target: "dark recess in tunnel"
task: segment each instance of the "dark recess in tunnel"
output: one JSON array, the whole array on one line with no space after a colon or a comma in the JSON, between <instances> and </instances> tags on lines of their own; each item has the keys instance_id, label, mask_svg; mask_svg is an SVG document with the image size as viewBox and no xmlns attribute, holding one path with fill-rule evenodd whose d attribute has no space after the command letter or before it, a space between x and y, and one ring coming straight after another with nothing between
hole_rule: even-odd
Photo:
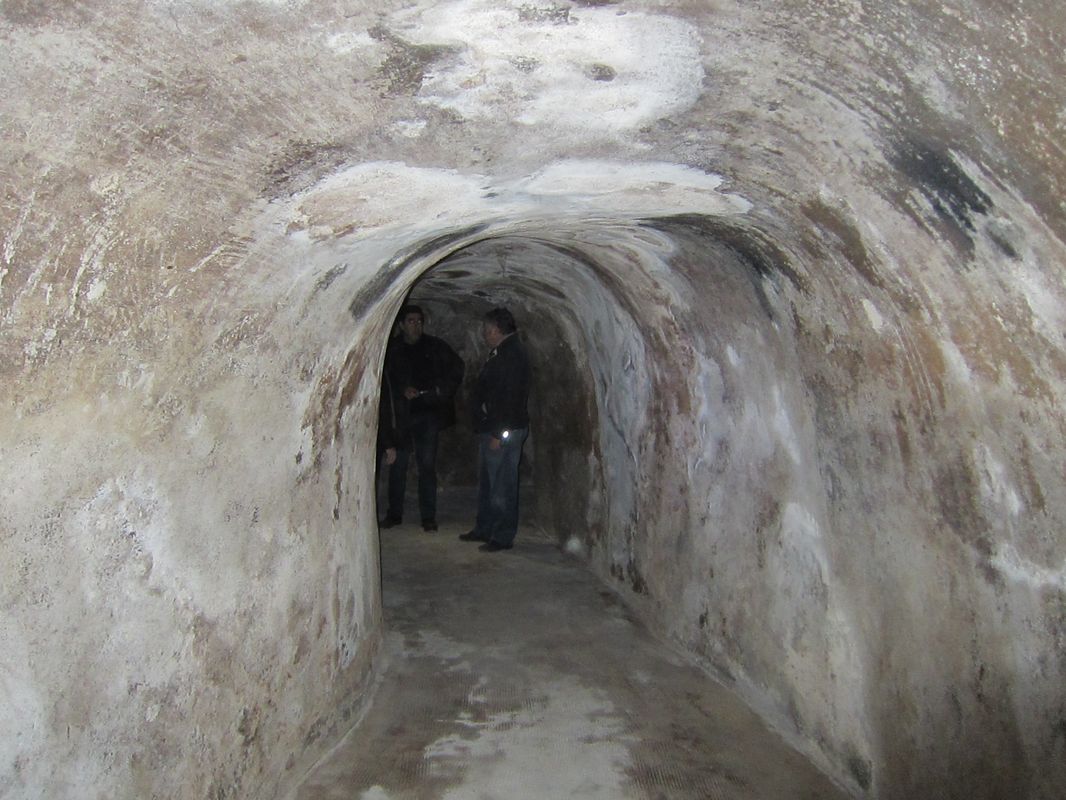
<instances>
[{"instance_id":1,"label":"dark recess in tunnel","mask_svg":"<svg viewBox=\"0 0 1066 800\"><path fill-rule=\"evenodd\" d=\"M530 398L531 434L525 446L520 473L522 481L521 518L558 537L561 542L574 533L587 542L603 534L596 528L603 511L593 506L603 498L604 468L598 440L599 414L590 360L595 358L588 340L589 317L606 305L620 307L630 302L622 286L612 286L610 273L580 250L538 234L531 236L506 235L481 238L449 252L423 271L406 298L426 311L426 333L443 338L460 354L467 368L456 400L458 423L441 435L437 471L441 489L456 488L471 493L477 482L477 449L468 407L471 388L487 355L480 337L480 321L485 312L496 306L507 306L514 314L533 366L533 385ZM416 259L445 249L464 238L477 237L482 229L476 226L437 237L391 260L392 269L382 270L379 282L386 283ZM363 313L375 292L368 289L351 303L352 314ZM414 503L412 466L408 503Z\"/></svg>"},{"instance_id":2,"label":"dark recess in tunnel","mask_svg":"<svg viewBox=\"0 0 1066 800\"><path fill-rule=\"evenodd\" d=\"M691 365L669 364L687 337L714 335L716 314L705 318L631 284L633 264L606 263L606 259L626 260L612 245L592 256L583 245L583 227L574 225L562 236L546 227L517 233L486 233L488 226L477 225L432 238L393 258L368 289L351 303L352 314L361 313L389 282L418 260L444 253L423 271L406 297L426 309L426 332L447 340L463 359L467 369L456 402L459 421L441 435L437 469L441 488L474 489L477 479L477 450L468 408L470 389L487 354L480 337L480 319L490 307L505 306L513 310L533 365L534 381L530 400L531 432L522 460L522 517L555 536L562 543L575 536L588 547L604 537L609 475L618 468L604 451L601 421L613 428L634 461L637 457L615 419L601 407L619 387L606 388L603 376L616 368L602 362L619 355L601 341L605 325L627 325L638 344L624 357L647 363L648 376L658 385L673 383ZM806 277L769 232L728 219L692 213L633 220L617 228L618 238L665 237L674 249L667 265L693 283L720 281L722 299L739 292L735 304L750 321L773 322L782 309L767 295L768 287L788 284L803 295L809 291ZM671 401L656 408L654 425L665 442L663 415L677 411ZM657 306L672 321L669 329L651 323ZM700 330L685 331L689 323Z\"/></svg>"}]
</instances>

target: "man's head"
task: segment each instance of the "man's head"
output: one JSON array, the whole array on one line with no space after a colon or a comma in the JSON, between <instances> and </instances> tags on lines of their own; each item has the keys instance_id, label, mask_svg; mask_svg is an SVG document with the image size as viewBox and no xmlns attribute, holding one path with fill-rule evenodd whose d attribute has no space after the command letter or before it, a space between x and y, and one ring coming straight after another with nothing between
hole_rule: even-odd
<instances>
[{"instance_id":1,"label":"man's head","mask_svg":"<svg viewBox=\"0 0 1066 800\"><path fill-rule=\"evenodd\" d=\"M403 338L409 344L413 344L421 338L423 332L424 320L424 313L420 306L409 304L402 307L399 316L399 322Z\"/></svg>"},{"instance_id":2,"label":"man's head","mask_svg":"<svg viewBox=\"0 0 1066 800\"><path fill-rule=\"evenodd\" d=\"M485 314L482 321L482 335L484 340L489 347L495 347L507 336L515 332L517 328L514 318L510 311L505 308L500 307L493 309Z\"/></svg>"}]
</instances>

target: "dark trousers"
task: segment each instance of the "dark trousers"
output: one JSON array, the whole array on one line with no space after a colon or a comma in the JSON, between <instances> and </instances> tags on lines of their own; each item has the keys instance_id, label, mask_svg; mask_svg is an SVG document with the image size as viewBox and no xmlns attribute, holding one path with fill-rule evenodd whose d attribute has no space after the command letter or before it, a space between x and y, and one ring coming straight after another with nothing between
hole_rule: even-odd
<instances>
[{"instance_id":1,"label":"dark trousers","mask_svg":"<svg viewBox=\"0 0 1066 800\"><path fill-rule=\"evenodd\" d=\"M419 508L422 522L436 521L437 476L435 466L438 446L439 424L435 417L420 417L413 420L411 426L411 438L415 455L418 474L418 494ZM388 503L387 518L402 520L406 488L410 449L397 449L397 459L389 469Z\"/></svg>"},{"instance_id":2,"label":"dark trousers","mask_svg":"<svg viewBox=\"0 0 1066 800\"><path fill-rule=\"evenodd\" d=\"M478 508L475 530L481 538L505 545L512 545L517 533L519 510L519 464L523 445L528 433L528 429L511 430L508 438L502 441L499 449L493 451L489 446L491 434L479 434L479 479Z\"/></svg>"}]
</instances>

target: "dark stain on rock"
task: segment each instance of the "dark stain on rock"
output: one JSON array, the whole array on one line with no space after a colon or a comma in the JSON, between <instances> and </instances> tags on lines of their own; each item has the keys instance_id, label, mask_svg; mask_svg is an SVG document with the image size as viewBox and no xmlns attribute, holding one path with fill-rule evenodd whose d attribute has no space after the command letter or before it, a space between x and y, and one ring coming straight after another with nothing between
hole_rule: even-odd
<instances>
[{"instance_id":1,"label":"dark stain on rock","mask_svg":"<svg viewBox=\"0 0 1066 800\"><path fill-rule=\"evenodd\" d=\"M994 221L988 224L985 230L986 233L991 240L1002 253L1012 260L1016 260L1020 259L1020 255L1019 250L1012 240L1018 235L1011 227L1005 224Z\"/></svg>"},{"instance_id":2,"label":"dark stain on rock","mask_svg":"<svg viewBox=\"0 0 1066 800\"><path fill-rule=\"evenodd\" d=\"M1031 447L1028 439L1023 439L1021 443L1021 467L1025 480L1027 497L1032 508L1040 512L1046 512L1046 500L1039 480L1032 465L1032 456Z\"/></svg>"},{"instance_id":3,"label":"dark stain on rock","mask_svg":"<svg viewBox=\"0 0 1066 800\"><path fill-rule=\"evenodd\" d=\"M274 157L265 172L261 194L267 198L291 196L312 186L325 176L335 171L345 163L348 157L345 149L336 143L318 142L302 139L289 140L281 152Z\"/></svg>"},{"instance_id":4,"label":"dark stain on rock","mask_svg":"<svg viewBox=\"0 0 1066 800\"><path fill-rule=\"evenodd\" d=\"M762 278L776 282L778 275L784 276L797 291L807 294L809 289L806 279L796 271L787 255L763 232L754 228L742 226L728 220L695 213L643 220L642 225L676 237L685 237L716 242L735 254L740 262L749 268L752 286L762 307L771 320L775 315L761 283Z\"/></svg>"},{"instance_id":5,"label":"dark stain on rock","mask_svg":"<svg viewBox=\"0 0 1066 800\"><path fill-rule=\"evenodd\" d=\"M329 424L333 417L332 405L336 396L338 379L336 373L332 369L325 370L316 387L302 419L302 427L311 429L312 437L312 451L314 455L313 465L316 470L322 467L322 455L329 442L329 434L336 429Z\"/></svg>"},{"instance_id":6,"label":"dark stain on rock","mask_svg":"<svg viewBox=\"0 0 1066 800\"><path fill-rule=\"evenodd\" d=\"M614 80L617 74L615 70L608 65L601 63L594 63L585 66L583 71L586 77L594 81L603 82L609 82Z\"/></svg>"},{"instance_id":7,"label":"dark stain on rock","mask_svg":"<svg viewBox=\"0 0 1066 800\"><path fill-rule=\"evenodd\" d=\"M338 264L330 269L316 281L313 291L315 293L323 291L327 289L332 285L334 281L346 272L348 268L348 264Z\"/></svg>"},{"instance_id":8,"label":"dark stain on rock","mask_svg":"<svg viewBox=\"0 0 1066 800\"><path fill-rule=\"evenodd\" d=\"M384 83L385 93L389 95L415 95L420 89L428 69L433 63L455 51L454 47L439 45L418 45L410 43L393 33L383 26L379 25L369 29L368 33L372 39L383 43L388 48L388 54L378 70L378 75Z\"/></svg>"},{"instance_id":9,"label":"dark stain on rock","mask_svg":"<svg viewBox=\"0 0 1066 800\"><path fill-rule=\"evenodd\" d=\"M1002 591L1006 585L1005 580L1002 574L991 562L988 558L982 558L977 565L979 572L987 583L992 587L998 590Z\"/></svg>"},{"instance_id":10,"label":"dark stain on rock","mask_svg":"<svg viewBox=\"0 0 1066 800\"><path fill-rule=\"evenodd\" d=\"M347 355L341 374L347 376L339 395L339 399L337 411L337 434L340 434L340 419L345 410L352 406L356 395L362 383L370 357L364 348L353 348ZM376 350L376 345L372 344L371 351Z\"/></svg>"},{"instance_id":11,"label":"dark stain on rock","mask_svg":"<svg viewBox=\"0 0 1066 800\"><path fill-rule=\"evenodd\" d=\"M361 321L368 310L376 304L404 270L407 263L392 261L376 272L358 291L349 304L349 311L354 318Z\"/></svg>"},{"instance_id":12,"label":"dark stain on rock","mask_svg":"<svg viewBox=\"0 0 1066 800\"><path fill-rule=\"evenodd\" d=\"M305 748L309 747L322 737L326 731L327 725L324 719L318 716L309 727L304 737L303 743Z\"/></svg>"},{"instance_id":13,"label":"dark stain on rock","mask_svg":"<svg viewBox=\"0 0 1066 800\"><path fill-rule=\"evenodd\" d=\"M870 760L862 757L857 752L853 751L847 755L846 761L847 767L851 775L859 786L865 791L869 789L872 783L873 772Z\"/></svg>"},{"instance_id":14,"label":"dark stain on rock","mask_svg":"<svg viewBox=\"0 0 1066 800\"><path fill-rule=\"evenodd\" d=\"M954 160L947 148L939 144L911 139L901 143L889 157L889 161L901 172L908 177L929 202L940 220L949 241L965 256L972 257L974 249L974 215L986 215L994 208L991 198L977 186Z\"/></svg>"},{"instance_id":15,"label":"dark stain on rock","mask_svg":"<svg viewBox=\"0 0 1066 800\"><path fill-rule=\"evenodd\" d=\"M306 633L301 633L297 642L297 645L294 651L292 662L293 665L297 665L310 653L310 645Z\"/></svg>"},{"instance_id":16,"label":"dark stain on rock","mask_svg":"<svg viewBox=\"0 0 1066 800\"><path fill-rule=\"evenodd\" d=\"M992 555L993 547L985 521L979 511L981 501L978 481L973 468L964 456L960 455L954 460L946 460L933 477L933 485L939 510L943 521L961 540L972 547L985 559Z\"/></svg>"},{"instance_id":17,"label":"dark stain on rock","mask_svg":"<svg viewBox=\"0 0 1066 800\"><path fill-rule=\"evenodd\" d=\"M259 724L260 714L258 706L252 709L246 707L242 709L237 729L242 738L243 745L247 747L251 746L259 736Z\"/></svg>"},{"instance_id":18,"label":"dark stain on rock","mask_svg":"<svg viewBox=\"0 0 1066 800\"><path fill-rule=\"evenodd\" d=\"M836 210L819 199L815 199L803 204L802 209L805 216L821 229L835 238L843 255L861 277L872 286L885 289L885 282L874 266L858 229L847 220Z\"/></svg>"},{"instance_id":19,"label":"dark stain on rock","mask_svg":"<svg viewBox=\"0 0 1066 800\"><path fill-rule=\"evenodd\" d=\"M612 608L621 606L621 601L614 592L605 590L599 590L598 594L603 601L606 607Z\"/></svg>"},{"instance_id":20,"label":"dark stain on rock","mask_svg":"<svg viewBox=\"0 0 1066 800\"><path fill-rule=\"evenodd\" d=\"M763 570L766 566L767 540L770 533L780 525L781 505L777 499L770 495L764 495L758 499L754 522L757 564Z\"/></svg>"},{"instance_id":21,"label":"dark stain on rock","mask_svg":"<svg viewBox=\"0 0 1066 800\"><path fill-rule=\"evenodd\" d=\"M638 594L646 594L648 590L647 584L637 567L634 559L631 557L626 566L626 576L633 590Z\"/></svg>"},{"instance_id":22,"label":"dark stain on rock","mask_svg":"<svg viewBox=\"0 0 1066 800\"><path fill-rule=\"evenodd\" d=\"M892 415L895 427L896 440L902 462L904 466L904 476L905 482L910 472L912 460L912 449L909 436L907 431L906 418L902 410L898 407L893 410Z\"/></svg>"},{"instance_id":23,"label":"dark stain on rock","mask_svg":"<svg viewBox=\"0 0 1066 800\"><path fill-rule=\"evenodd\" d=\"M349 305L349 311L355 320L361 320L369 309L380 300L404 270L410 265L437 251L446 249L455 242L475 235L484 229L485 225L479 224L451 231L420 243L410 250L396 255L367 281L356 294Z\"/></svg>"}]
</instances>

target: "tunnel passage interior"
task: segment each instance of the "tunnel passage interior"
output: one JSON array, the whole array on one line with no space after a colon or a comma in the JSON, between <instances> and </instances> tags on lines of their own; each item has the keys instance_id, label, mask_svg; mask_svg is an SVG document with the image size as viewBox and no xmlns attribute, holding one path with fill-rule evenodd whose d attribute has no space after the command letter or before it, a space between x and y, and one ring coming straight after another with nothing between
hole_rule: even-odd
<instances>
[{"instance_id":1,"label":"tunnel passage interior","mask_svg":"<svg viewBox=\"0 0 1066 800\"><path fill-rule=\"evenodd\" d=\"M359 716L374 688L382 635L371 466L383 344L397 308L413 287L433 308L435 329L479 353L466 311L490 300L513 305L540 367L531 460L539 523L578 552L661 634L725 680L857 796L1058 799L1066 782L1066 288L1063 21L1056 4L1036 1L687 3L569 0L41 2L0 2L0 342L0 560L0 794L66 798L85 785L103 797L280 798Z\"/></svg>"},{"instance_id":2,"label":"tunnel passage interior","mask_svg":"<svg viewBox=\"0 0 1066 800\"><path fill-rule=\"evenodd\" d=\"M711 396L691 384L690 371L709 350L707 339L743 341L742 331L757 333L762 346L744 355L752 394L770 393L769 378L787 375L787 368L770 366L791 352L787 337L769 327L776 320L767 293L776 294L780 275L760 275L760 267L717 236L744 237L742 232L712 218L677 218L666 220L532 222L517 226L521 232L486 237L449 253L419 277L408 298L428 311L428 331L452 343L468 366L456 403L463 410L484 354L477 324L484 312L499 305L514 310L533 363L534 385L530 403L532 435L524 451L522 476L535 501L524 512L571 550L596 551L605 574L624 575L638 591L644 580L634 557L623 547L608 555L607 520L621 521L633 537L641 525L634 500L642 473L641 462L652 452L665 464L653 490L678 518L688 513L689 471L697 428L717 416L728 398ZM468 416L461 413L458 426L443 435L438 470L443 486L474 486L476 478ZM695 287L676 276L696 276L698 286L714 286L713 308L686 308ZM722 449L743 449L722 431ZM702 316L713 321L706 325L693 325Z\"/></svg>"},{"instance_id":3,"label":"tunnel passage interior","mask_svg":"<svg viewBox=\"0 0 1066 800\"><path fill-rule=\"evenodd\" d=\"M771 676L788 668L786 630L823 648L833 638L828 615L845 615L847 602L831 584L829 558L819 542L789 538L830 523L820 474L808 467L819 458L810 393L802 376L794 302L806 302L801 272L809 269L764 235L730 218L694 214L642 219L567 218L512 222L497 234L472 233L459 246L453 241L416 283L410 297L429 311L430 331L453 342L474 374L483 355L474 322L490 306L512 307L533 362L531 459L536 523L570 551L583 553L601 578L623 588L654 625L694 645L707 666L743 685L748 675ZM470 483L470 449L457 432L458 466L443 468L459 483ZM859 777L864 770L858 751L851 753ZM680 604L674 591L679 580L687 587ZM795 709L807 702L798 695L788 701ZM721 640L706 636L712 625Z\"/></svg>"}]
</instances>

